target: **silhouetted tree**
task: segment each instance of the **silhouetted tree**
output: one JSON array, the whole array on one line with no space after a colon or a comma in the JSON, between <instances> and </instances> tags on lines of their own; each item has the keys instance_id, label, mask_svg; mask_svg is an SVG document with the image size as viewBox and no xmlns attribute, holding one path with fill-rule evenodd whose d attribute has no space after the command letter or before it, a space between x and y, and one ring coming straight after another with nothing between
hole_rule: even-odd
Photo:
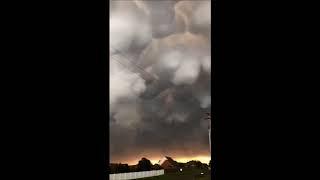
<instances>
[{"instance_id":1,"label":"silhouetted tree","mask_svg":"<svg viewBox=\"0 0 320 180\"><path fill-rule=\"evenodd\" d=\"M140 171L150 171L152 169L152 165L150 161L151 160L145 159L147 158L142 158L139 162L137 166L137 170Z\"/></svg>"},{"instance_id":2,"label":"silhouetted tree","mask_svg":"<svg viewBox=\"0 0 320 180\"><path fill-rule=\"evenodd\" d=\"M178 163L178 165L180 168L184 168L186 164L187 163Z\"/></svg>"},{"instance_id":3,"label":"silhouetted tree","mask_svg":"<svg viewBox=\"0 0 320 180\"><path fill-rule=\"evenodd\" d=\"M199 161L195 161L193 160L188 162L185 164L189 167L198 168L204 168L205 166Z\"/></svg>"},{"instance_id":4,"label":"silhouetted tree","mask_svg":"<svg viewBox=\"0 0 320 180\"><path fill-rule=\"evenodd\" d=\"M211 169L212 167L212 163L210 159L209 166Z\"/></svg>"},{"instance_id":5,"label":"silhouetted tree","mask_svg":"<svg viewBox=\"0 0 320 180\"><path fill-rule=\"evenodd\" d=\"M111 173L123 173L130 172L128 164L120 164L122 163L118 164L114 165L115 166L111 168Z\"/></svg>"},{"instance_id":6,"label":"silhouetted tree","mask_svg":"<svg viewBox=\"0 0 320 180\"><path fill-rule=\"evenodd\" d=\"M131 172L137 172L138 170L137 169L137 165L131 165L133 166L129 166L130 173Z\"/></svg>"},{"instance_id":7,"label":"silhouetted tree","mask_svg":"<svg viewBox=\"0 0 320 180\"><path fill-rule=\"evenodd\" d=\"M128 164L121 164L120 169L121 173L131 172L130 171Z\"/></svg>"},{"instance_id":8,"label":"silhouetted tree","mask_svg":"<svg viewBox=\"0 0 320 180\"><path fill-rule=\"evenodd\" d=\"M163 169L159 164L154 164L156 165L153 165L152 169L154 170L158 170Z\"/></svg>"},{"instance_id":9,"label":"silhouetted tree","mask_svg":"<svg viewBox=\"0 0 320 180\"><path fill-rule=\"evenodd\" d=\"M109 173L111 174L118 173L116 172L117 170L117 166L119 165L115 164L110 164L109 167Z\"/></svg>"},{"instance_id":10,"label":"silhouetted tree","mask_svg":"<svg viewBox=\"0 0 320 180\"><path fill-rule=\"evenodd\" d=\"M196 167L198 168L202 168L203 164L199 161L196 161Z\"/></svg>"}]
</instances>

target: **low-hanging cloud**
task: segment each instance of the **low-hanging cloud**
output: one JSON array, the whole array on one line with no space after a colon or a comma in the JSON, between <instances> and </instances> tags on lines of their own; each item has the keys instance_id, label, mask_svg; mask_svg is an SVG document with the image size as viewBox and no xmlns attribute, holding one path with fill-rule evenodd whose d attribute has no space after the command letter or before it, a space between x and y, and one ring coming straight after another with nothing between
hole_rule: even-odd
<instances>
[{"instance_id":1,"label":"low-hanging cloud","mask_svg":"<svg viewBox=\"0 0 320 180\"><path fill-rule=\"evenodd\" d=\"M164 155L180 157L204 155L209 155L209 150L206 121L202 120L205 113L211 108L211 84L210 80L211 74L210 29L211 25L210 6L210 1L185 1L181 0L171 1L147 1L143 0L125 1L112 0L110 20L110 79L110 156L112 162L123 162L141 158L140 155L149 158L160 158ZM151 82L147 82L141 72L147 72L154 77Z\"/></svg>"}]
</instances>

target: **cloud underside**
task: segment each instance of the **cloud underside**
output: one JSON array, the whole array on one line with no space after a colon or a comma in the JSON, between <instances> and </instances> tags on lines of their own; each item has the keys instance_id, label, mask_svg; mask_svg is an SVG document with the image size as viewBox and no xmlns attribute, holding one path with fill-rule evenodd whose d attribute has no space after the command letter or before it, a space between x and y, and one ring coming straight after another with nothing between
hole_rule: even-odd
<instances>
[{"instance_id":1,"label":"cloud underside","mask_svg":"<svg viewBox=\"0 0 320 180\"><path fill-rule=\"evenodd\" d=\"M211 107L211 65L210 38L211 16L210 1L111 1L110 27L110 117L110 158L112 162L124 162L144 156L148 158L167 156L192 157L202 155L209 155L208 130L207 132L208 122L202 118Z\"/></svg>"}]
</instances>

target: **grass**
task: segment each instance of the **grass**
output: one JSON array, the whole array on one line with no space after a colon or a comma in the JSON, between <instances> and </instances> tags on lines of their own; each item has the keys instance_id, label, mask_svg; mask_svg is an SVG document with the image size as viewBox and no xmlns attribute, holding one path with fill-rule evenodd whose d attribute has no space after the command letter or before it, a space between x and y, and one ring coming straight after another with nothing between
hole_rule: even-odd
<instances>
[{"instance_id":1,"label":"grass","mask_svg":"<svg viewBox=\"0 0 320 180\"><path fill-rule=\"evenodd\" d=\"M193 169L191 170L185 170L181 172L169 173L165 173L164 175L152 177L146 178L142 178L142 180L211 180L211 172L208 170ZM201 173L202 172L205 174L201 175Z\"/></svg>"}]
</instances>

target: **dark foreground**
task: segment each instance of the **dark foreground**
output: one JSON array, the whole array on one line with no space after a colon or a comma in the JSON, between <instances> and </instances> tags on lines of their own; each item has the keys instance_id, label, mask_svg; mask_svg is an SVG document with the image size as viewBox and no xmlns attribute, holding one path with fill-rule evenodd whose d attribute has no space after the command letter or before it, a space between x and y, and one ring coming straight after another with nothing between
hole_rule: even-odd
<instances>
[{"instance_id":1,"label":"dark foreground","mask_svg":"<svg viewBox=\"0 0 320 180\"><path fill-rule=\"evenodd\" d=\"M184 170L181 172L169 173L165 173L164 175L152 177L146 178L142 178L142 180L211 180L211 172L208 170L193 169L191 170ZM201 171L204 174L202 175L201 176Z\"/></svg>"}]
</instances>

